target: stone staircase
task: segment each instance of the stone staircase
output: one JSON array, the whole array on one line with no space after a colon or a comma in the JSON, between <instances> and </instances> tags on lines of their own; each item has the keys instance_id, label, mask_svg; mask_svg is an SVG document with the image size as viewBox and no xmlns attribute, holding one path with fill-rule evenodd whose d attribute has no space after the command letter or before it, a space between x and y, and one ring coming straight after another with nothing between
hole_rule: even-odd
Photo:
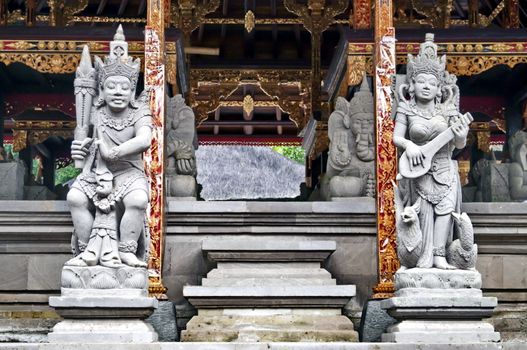
<instances>
[{"instance_id":1,"label":"stone staircase","mask_svg":"<svg viewBox=\"0 0 527 350\"><path fill-rule=\"evenodd\" d=\"M335 241L275 241L253 239L249 240L205 240L202 244L202 249L209 259L217 263L217 267L208 273L201 286L186 286L183 291L184 295L198 310L198 315L191 319L181 337L181 341L233 341L250 342L273 341L316 341L323 342L342 341L349 342L357 341L357 335L350 320L341 314L341 309L355 294L355 285L337 285L329 272L321 267L322 262L337 248Z\"/></svg>"}]
</instances>

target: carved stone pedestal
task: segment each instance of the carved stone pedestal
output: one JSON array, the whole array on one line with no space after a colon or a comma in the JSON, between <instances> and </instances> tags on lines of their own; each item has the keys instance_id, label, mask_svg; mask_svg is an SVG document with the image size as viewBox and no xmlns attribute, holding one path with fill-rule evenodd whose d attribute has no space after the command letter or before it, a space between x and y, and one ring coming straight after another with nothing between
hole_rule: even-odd
<instances>
[{"instance_id":1,"label":"carved stone pedestal","mask_svg":"<svg viewBox=\"0 0 527 350\"><path fill-rule=\"evenodd\" d=\"M87 343L106 343L110 342L129 343L148 343L157 341L158 337L152 326L143 321L157 308L158 299L148 297L146 288L147 282L147 271L143 268L126 267L115 269L98 266L90 267L75 267L65 266L62 272L61 287L61 297L49 297L49 303L65 320L55 325L52 332L47 336L50 343L72 343L81 341Z\"/></svg>"},{"instance_id":2,"label":"carved stone pedestal","mask_svg":"<svg viewBox=\"0 0 527 350\"><path fill-rule=\"evenodd\" d=\"M208 273L207 278L202 279L202 286L185 286L183 293L190 303L198 309L198 315L191 319L181 337L182 341L262 342L266 341L283 342L316 341L324 342L341 341L357 341L358 336L353 327L353 323L340 311L355 293L355 285L338 285L327 270L321 268L321 263L337 248L334 241L296 241L242 240L230 241L212 240L203 242L202 248L210 260L217 261L217 268Z\"/></svg>"},{"instance_id":3,"label":"carved stone pedestal","mask_svg":"<svg viewBox=\"0 0 527 350\"><path fill-rule=\"evenodd\" d=\"M402 287L396 291L395 297L381 301L381 307L387 310L390 315L399 321L395 324L390 326L382 337L382 342L411 343L436 343L457 344L497 342L501 339L499 333L495 332L493 326L481 320L490 317L497 304L497 299L493 297L484 297L480 289L481 283L481 276L477 271L459 270L421 269L416 268L396 273L396 288Z\"/></svg>"}]
</instances>

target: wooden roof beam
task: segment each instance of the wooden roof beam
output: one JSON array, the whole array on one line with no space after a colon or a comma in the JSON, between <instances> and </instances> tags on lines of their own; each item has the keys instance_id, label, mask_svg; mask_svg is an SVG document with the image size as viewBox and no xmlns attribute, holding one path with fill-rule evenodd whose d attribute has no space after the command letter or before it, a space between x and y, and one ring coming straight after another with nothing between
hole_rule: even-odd
<instances>
[{"instance_id":1,"label":"wooden roof beam","mask_svg":"<svg viewBox=\"0 0 527 350\"><path fill-rule=\"evenodd\" d=\"M244 29L244 49L245 57L249 58L253 58L254 56L254 28L249 34L246 29L245 31ZM249 11L255 12L255 1L253 0L244 0L244 10L246 14Z\"/></svg>"},{"instance_id":2,"label":"wooden roof beam","mask_svg":"<svg viewBox=\"0 0 527 350\"><path fill-rule=\"evenodd\" d=\"M141 0L140 5L139 4L137 15L139 16L143 15L144 11L145 13L146 5L146 0Z\"/></svg>"},{"instance_id":3,"label":"wooden roof beam","mask_svg":"<svg viewBox=\"0 0 527 350\"><path fill-rule=\"evenodd\" d=\"M118 16L123 16L124 13L128 4L128 0L121 0L121 3L118 10Z\"/></svg>"},{"instance_id":4,"label":"wooden roof beam","mask_svg":"<svg viewBox=\"0 0 527 350\"><path fill-rule=\"evenodd\" d=\"M220 57L224 56L223 55L223 49L226 36L227 26L224 24L222 24L221 27L221 33L220 46L219 44L220 50ZM223 17L227 17L228 11L228 0L223 0L222 9L222 13Z\"/></svg>"},{"instance_id":5,"label":"wooden roof beam","mask_svg":"<svg viewBox=\"0 0 527 350\"><path fill-rule=\"evenodd\" d=\"M100 16L103 12L107 4L108 0L101 0L97 9L97 13L96 11L97 16Z\"/></svg>"},{"instance_id":6,"label":"wooden roof beam","mask_svg":"<svg viewBox=\"0 0 527 350\"><path fill-rule=\"evenodd\" d=\"M277 30L277 24L273 24L272 26L272 30L273 50L273 58L276 59L278 58L278 51ZM271 10L271 12L272 16L276 17L277 13L277 7L276 0L270 0Z\"/></svg>"}]
</instances>

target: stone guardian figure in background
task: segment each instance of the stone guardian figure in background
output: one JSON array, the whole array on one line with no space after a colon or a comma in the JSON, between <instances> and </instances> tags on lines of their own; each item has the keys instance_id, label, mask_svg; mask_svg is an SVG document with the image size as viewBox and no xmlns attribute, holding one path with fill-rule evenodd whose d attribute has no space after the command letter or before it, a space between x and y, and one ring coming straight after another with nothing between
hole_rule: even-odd
<instances>
[{"instance_id":1,"label":"stone guardian figure in background","mask_svg":"<svg viewBox=\"0 0 527 350\"><path fill-rule=\"evenodd\" d=\"M324 198L330 200L337 198L364 197L373 197L375 193L375 171L374 164L375 152L373 100L366 78L364 78L359 91L354 96L350 102L341 97L337 98L335 110L329 117L328 126L328 135L330 140L327 170L321 185Z\"/></svg>"},{"instance_id":2,"label":"stone guardian figure in background","mask_svg":"<svg viewBox=\"0 0 527 350\"><path fill-rule=\"evenodd\" d=\"M475 269L477 253L472 224L466 213L461 213L461 189L457 164L452 158L453 149L464 149L472 116L459 113L459 90L456 84L456 77L446 72L446 56L438 57L433 34L427 34L417 56L408 55L406 82L399 87L393 141L403 152L399 159L398 184L395 188L397 251L401 266L395 275L395 297L381 301L381 307L400 322L389 327L382 337L384 342L413 343L474 343L499 341L500 336L489 323L482 322L482 318L491 316L498 299L492 297L484 297L481 290L481 275Z\"/></svg>"},{"instance_id":3,"label":"stone guardian figure in background","mask_svg":"<svg viewBox=\"0 0 527 350\"><path fill-rule=\"evenodd\" d=\"M511 199L523 201L527 200L527 132L523 131L517 131L511 138L509 141L509 145L512 161L509 168L509 186Z\"/></svg>"},{"instance_id":4,"label":"stone guardian figure in background","mask_svg":"<svg viewBox=\"0 0 527 350\"><path fill-rule=\"evenodd\" d=\"M169 196L189 200L195 200L197 195L197 185L196 181L197 169L195 153L196 136L195 121L194 113L190 107L186 105L183 97L179 94L169 99L167 108L169 120L169 130L167 134L167 171L168 192Z\"/></svg>"}]
</instances>

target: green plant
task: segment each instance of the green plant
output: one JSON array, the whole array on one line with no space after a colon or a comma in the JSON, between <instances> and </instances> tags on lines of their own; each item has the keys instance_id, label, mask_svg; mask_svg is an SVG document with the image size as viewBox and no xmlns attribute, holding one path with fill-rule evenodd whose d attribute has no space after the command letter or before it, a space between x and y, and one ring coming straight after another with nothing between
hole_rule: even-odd
<instances>
[{"instance_id":1,"label":"green plant","mask_svg":"<svg viewBox=\"0 0 527 350\"><path fill-rule=\"evenodd\" d=\"M63 184L70 180L75 178L80 174L81 170L76 168L75 168L73 164L72 164L59 168L57 168L55 172L55 185Z\"/></svg>"},{"instance_id":2,"label":"green plant","mask_svg":"<svg viewBox=\"0 0 527 350\"><path fill-rule=\"evenodd\" d=\"M273 145L272 150L284 156L301 164L305 164L305 154L304 149L300 146L274 146Z\"/></svg>"}]
</instances>

